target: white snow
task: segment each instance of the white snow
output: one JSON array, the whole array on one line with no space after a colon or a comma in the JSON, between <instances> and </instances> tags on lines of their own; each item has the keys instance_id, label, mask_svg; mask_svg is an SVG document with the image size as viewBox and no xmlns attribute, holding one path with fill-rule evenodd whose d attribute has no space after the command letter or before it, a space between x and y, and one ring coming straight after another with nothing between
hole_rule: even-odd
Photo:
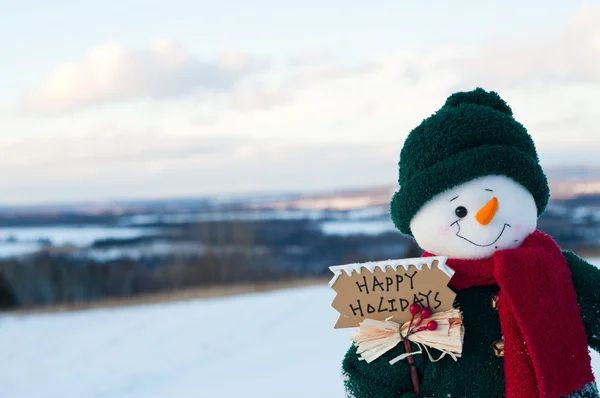
<instances>
[{"instance_id":1,"label":"white snow","mask_svg":"<svg viewBox=\"0 0 600 398\"><path fill-rule=\"evenodd\" d=\"M306 288L235 297L123 308L25 316L4 315L0 317L0 398L207 398L220 397L271 398L344 397L340 370L341 360L350 343L351 329L333 330L338 313L329 306L336 293L326 286Z\"/></svg>"},{"instance_id":2,"label":"white snow","mask_svg":"<svg viewBox=\"0 0 600 398\"><path fill-rule=\"evenodd\" d=\"M420 272L425 264L431 270L434 262L437 261L437 267L450 278L454 275L454 270L445 265L448 257L444 256L433 256L431 257L413 258L378 261L331 266L329 268L334 274L328 285L332 287L336 282L340 275L344 272L351 277L353 272L355 272L360 275L363 269L366 269L372 273L379 267L381 271L385 271L385 268L390 267L395 271L400 266L407 270L414 265Z\"/></svg>"},{"instance_id":3,"label":"white snow","mask_svg":"<svg viewBox=\"0 0 600 398\"><path fill-rule=\"evenodd\" d=\"M389 232L393 232L397 233L398 231L391 220L337 220L333 221L326 221L321 223L321 230L324 234L331 235L342 235L340 236L364 234L365 235L377 235Z\"/></svg>"},{"instance_id":4,"label":"white snow","mask_svg":"<svg viewBox=\"0 0 600 398\"><path fill-rule=\"evenodd\" d=\"M39 251L44 245L42 241L47 241L54 246L71 245L79 247L85 247L90 245L97 240L114 238L115 239L126 239L149 235L156 234L159 230L148 228L119 227L95 226L91 225L84 225L80 226L54 226L32 227L0 227L0 258L4 258L18 256L33 253Z\"/></svg>"},{"instance_id":5,"label":"white snow","mask_svg":"<svg viewBox=\"0 0 600 398\"><path fill-rule=\"evenodd\" d=\"M123 225L138 226L159 223L177 224L195 222L218 221L234 221L247 220L251 221L262 220L300 220L304 219L317 220L336 214L326 210L294 209L264 209L250 211L246 210L238 211L215 211L200 213L184 213L162 214L140 214L122 217L120 221Z\"/></svg>"},{"instance_id":6,"label":"white snow","mask_svg":"<svg viewBox=\"0 0 600 398\"><path fill-rule=\"evenodd\" d=\"M6 258L17 257L33 253L40 251L43 246L42 244L35 242L0 242L0 258Z\"/></svg>"},{"instance_id":7,"label":"white snow","mask_svg":"<svg viewBox=\"0 0 600 398\"><path fill-rule=\"evenodd\" d=\"M59 245L72 244L78 246L87 246L100 239L128 239L150 234L155 234L157 230L151 229L120 227L111 227L101 226L85 225L83 226L59 226L37 227L4 227L0 228L0 241L11 241L9 240L32 242L45 239L49 240L54 245Z\"/></svg>"},{"instance_id":8,"label":"white snow","mask_svg":"<svg viewBox=\"0 0 600 398\"><path fill-rule=\"evenodd\" d=\"M344 393L340 370L342 357L349 346L352 329L333 329L338 313L329 306L336 293L325 285L252 295L142 306L23 316L9 315L0 316L0 397L15 398L278 398L344 398ZM600 356L592 352L595 373L600 372Z\"/></svg>"}]
</instances>

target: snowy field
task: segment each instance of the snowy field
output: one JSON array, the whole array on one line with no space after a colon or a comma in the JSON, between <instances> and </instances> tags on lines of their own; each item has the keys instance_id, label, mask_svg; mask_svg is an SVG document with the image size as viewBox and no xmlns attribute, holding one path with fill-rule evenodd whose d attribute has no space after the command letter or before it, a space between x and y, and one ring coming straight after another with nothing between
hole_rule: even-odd
<instances>
[{"instance_id":1,"label":"snowy field","mask_svg":"<svg viewBox=\"0 0 600 398\"><path fill-rule=\"evenodd\" d=\"M82 226L53 226L31 227L0 227L0 258L5 258L24 255L39 251L44 245L42 241L46 241L54 246L71 245L82 248L90 245L98 240L109 239L127 239L156 234L160 231L156 229L150 228L122 227L114 227L86 225Z\"/></svg>"},{"instance_id":2,"label":"snowy field","mask_svg":"<svg viewBox=\"0 0 600 398\"><path fill-rule=\"evenodd\" d=\"M225 298L112 309L105 309L66 313L0 317L0 398L211 398L216 397L273 398L344 397L339 373L340 361L349 344L350 330L333 330L337 314L329 305L335 294L326 286Z\"/></svg>"},{"instance_id":3,"label":"snowy field","mask_svg":"<svg viewBox=\"0 0 600 398\"><path fill-rule=\"evenodd\" d=\"M90 245L99 240L110 239L127 239L161 234L161 229L147 226L156 223L177 224L193 222L245 220L253 221L280 220L312 220L319 223L323 233L330 235L347 235L358 234L375 235L387 232L398 232L389 217L387 205L346 211L308 210L301 209L285 210L269 210L214 213L172 214L142 214L121 217L119 226L87 225L16 226L8 227L0 227L0 258L11 258L30 254L40 251L48 244L55 246L73 246L81 249L84 254L96 260L105 261L122 257L138 258L145 255L166 255L175 250L179 253L188 253L190 248L172 242L148 242L138 245L87 250ZM201 248L191 248L192 253L196 254Z\"/></svg>"},{"instance_id":4,"label":"snowy field","mask_svg":"<svg viewBox=\"0 0 600 398\"><path fill-rule=\"evenodd\" d=\"M66 313L0 317L0 397L5 398L305 398L344 398L344 393L340 373L341 360L349 345L350 329L333 330L337 312L329 306L335 294L326 285L244 296L123 308L94 310ZM600 372L600 358L593 352L595 373Z\"/></svg>"}]
</instances>

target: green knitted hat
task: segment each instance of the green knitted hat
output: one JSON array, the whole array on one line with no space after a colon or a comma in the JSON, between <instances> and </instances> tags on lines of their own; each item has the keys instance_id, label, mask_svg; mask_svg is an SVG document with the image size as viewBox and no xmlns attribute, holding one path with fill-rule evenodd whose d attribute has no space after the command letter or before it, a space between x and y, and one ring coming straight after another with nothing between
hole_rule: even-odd
<instances>
[{"instance_id":1,"label":"green knitted hat","mask_svg":"<svg viewBox=\"0 0 600 398\"><path fill-rule=\"evenodd\" d=\"M530 191L537 205L538 216L542 214L549 200L549 189L546 177L540 165L533 140L522 125L513 118L511 107L495 92L487 92L480 87L472 91L455 93L450 96L442 108L425 120L409 134L400 153L399 172L400 190L395 193L391 202L391 214L393 222L403 234L411 236L410 221L420 208L431 199L438 194L470 180L488 175L504 175L513 179Z\"/></svg>"}]
</instances>

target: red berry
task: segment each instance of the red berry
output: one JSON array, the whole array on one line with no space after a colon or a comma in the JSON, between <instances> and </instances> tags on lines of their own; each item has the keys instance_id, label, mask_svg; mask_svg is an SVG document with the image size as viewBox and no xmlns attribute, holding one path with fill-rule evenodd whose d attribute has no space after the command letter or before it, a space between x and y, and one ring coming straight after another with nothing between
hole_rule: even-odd
<instances>
[{"instance_id":1,"label":"red berry","mask_svg":"<svg viewBox=\"0 0 600 398\"><path fill-rule=\"evenodd\" d=\"M415 303L411 305L410 304L409 310L412 315L416 315L417 314L421 311L421 307L419 304Z\"/></svg>"},{"instance_id":2,"label":"red berry","mask_svg":"<svg viewBox=\"0 0 600 398\"><path fill-rule=\"evenodd\" d=\"M424 319L430 317L432 314L432 310L428 307L424 307L421 311L421 319Z\"/></svg>"},{"instance_id":3,"label":"red berry","mask_svg":"<svg viewBox=\"0 0 600 398\"><path fill-rule=\"evenodd\" d=\"M432 320L433 321L429 321L427 325L427 329L430 331L433 331L437 329L438 325L436 321Z\"/></svg>"}]
</instances>

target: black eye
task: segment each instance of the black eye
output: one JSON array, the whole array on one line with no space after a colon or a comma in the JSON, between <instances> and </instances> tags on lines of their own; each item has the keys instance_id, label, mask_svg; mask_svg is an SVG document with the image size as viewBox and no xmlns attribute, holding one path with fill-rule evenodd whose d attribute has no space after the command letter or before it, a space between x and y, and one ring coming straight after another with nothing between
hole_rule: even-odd
<instances>
[{"instance_id":1,"label":"black eye","mask_svg":"<svg viewBox=\"0 0 600 398\"><path fill-rule=\"evenodd\" d=\"M460 206L456 208L455 211L456 216L461 217L459 218L464 218L468 213L468 212L466 208L462 206Z\"/></svg>"}]
</instances>

